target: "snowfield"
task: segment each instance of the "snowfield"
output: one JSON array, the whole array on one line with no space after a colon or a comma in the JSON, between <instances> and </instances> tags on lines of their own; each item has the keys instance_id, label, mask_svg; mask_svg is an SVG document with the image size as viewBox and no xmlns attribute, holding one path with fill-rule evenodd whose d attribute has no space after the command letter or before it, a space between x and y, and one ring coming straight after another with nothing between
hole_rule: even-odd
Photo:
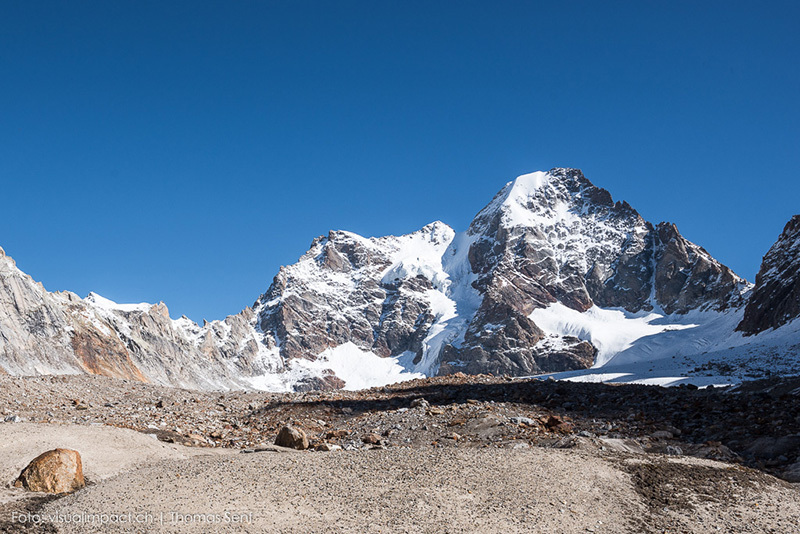
<instances>
[{"instance_id":1,"label":"snowfield","mask_svg":"<svg viewBox=\"0 0 800 534\"><path fill-rule=\"evenodd\" d=\"M543 378L587 382L635 383L668 386L690 383L700 386L734 384L746 379L760 378L776 374L787 375L800 374L800 318L778 329L750 337L734 331L744 315L742 308L725 312L699 311L683 314L664 315L659 313L631 314L622 310L604 310L595 306L583 314L556 303L546 309L533 311L531 318L551 337L570 335L593 343L598 349L597 361L591 369L539 375Z\"/></svg>"}]
</instances>

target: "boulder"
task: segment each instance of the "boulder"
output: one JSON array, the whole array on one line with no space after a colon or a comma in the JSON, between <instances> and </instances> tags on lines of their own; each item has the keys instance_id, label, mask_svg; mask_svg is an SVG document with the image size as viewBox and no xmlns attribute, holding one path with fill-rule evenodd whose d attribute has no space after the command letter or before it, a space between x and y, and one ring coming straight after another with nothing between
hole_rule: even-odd
<instances>
[{"instance_id":1,"label":"boulder","mask_svg":"<svg viewBox=\"0 0 800 534\"><path fill-rule=\"evenodd\" d=\"M776 459L781 456L789 456L796 452L800 447L800 436L796 435L789 435L777 438L766 436L756 439L747 447L746 452L759 459L766 460Z\"/></svg>"},{"instance_id":2,"label":"boulder","mask_svg":"<svg viewBox=\"0 0 800 534\"><path fill-rule=\"evenodd\" d=\"M341 446L335 444L331 444L327 442L322 442L317 444L315 448L316 451L330 452L338 450L341 450Z\"/></svg>"},{"instance_id":3,"label":"boulder","mask_svg":"<svg viewBox=\"0 0 800 534\"><path fill-rule=\"evenodd\" d=\"M23 487L31 491L43 492L56 494L69 493L85 487L85 480L83 474L81 457L78 451L58 448L46 452L35 458L21 473L15 483L15 487Z\"/></svg>"},{"instance_id":4,"label":"boulder","mask_svg":"<svg viewBox=\"0 0 800 534\"><path fill-rule=\"evenodd\" d=\"M382 442L381 436L375 433L369 433L361 437L363 443L373 445L377 444L381 444Z\"/></svg>"},{"instance_id":5,"label":"boulder","mask_svg":"<svg viewBox=\"0 0 800 534\"><path fill-rule=\"evenodd\" d=\"M780 477L789 482L796 483L800 483L800 460L787 468Z\"/></svg>"},{"instance_id":6,"label":"boulder","mask_svg":"<svg viewBox=\"0 0 800 534\"><path fill-rule=\"evenodd\" d=\"M282 447L290 448L300 450L304 450L309 448L309 443L305 432L300 429L295 428L291 426L284 426L279 432L275 441L275 445Z\"/></svg>"}]
</instances>

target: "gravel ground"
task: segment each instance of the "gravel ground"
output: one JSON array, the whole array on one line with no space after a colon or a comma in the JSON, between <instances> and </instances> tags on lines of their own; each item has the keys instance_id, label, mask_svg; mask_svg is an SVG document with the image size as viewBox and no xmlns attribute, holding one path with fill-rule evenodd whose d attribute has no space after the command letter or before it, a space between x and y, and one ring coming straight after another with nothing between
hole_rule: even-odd
<instances>
[{"instance_id":1,"label":"gravel ground","mask_svg":"<svg viewBox=\"0 0 800 534\"><path fill-rule=\"evenodd\" d=\"M81 451L90 486L70 496L55 499L7 488L0 491L0 532L91 532L93 525L10 523L12 512L79 514L141 512L148 522L136 524L105 523L93 530L99 532L786 532L800 531L797 488L765 473L787 474L800 453L798 380L789 379L748 384L737 391L563 383L456 375L405 383L366 391L282 394L233 392L204 393L90 376L0 378L0 436L0 476L8 484L29 460L50 448L67 447ZM251 452L273 442L279 428L288 423L307 432L312 446L339 445L344 451ZM189 516L184 514L220 514L220 523Z\"/></svg>"},{"instance_id":2,"label":"gravel ground","mask_svg":"<svg viewBox=\"0 0 800 534\"><path fill-rule=\"evenodd\" d=\"M456 374L356 392L339 391L283 394L235 392L220 393L198 392L94 376L0 377L0 419L50 423L105 424L153 434L164 442L205 447L244 449L272 443L282 425L291 424L305 431L313 447L326 443L352 449L375 447L450 448L578 447L603 449L615 446L607 440L625 440L627 449L721 460L754 467L793 482L800 482L800 378L756 381L735 389L664 388L656 386L589 384L533 380L513 380L487 376L468 376Z\"/></svg>"},{"instance_id":3,"label":"gravel ground","mask_svg":"<svg viewBox=\"0 0 800 534\"><path fill-rule=\"evenodd\" d=\"M147 435L130 430L100 426L19 423L0 427L0 482L0 505L27 496L28 492L22 489L7 487L30 461L41 453L58 447L79 450L82 454L85 478L90 482L99 482L117 474L152 464L163 459L183 459L200 454L236 454L231 450L189 448L161 442Z\"/></svg>"},{"instance_id":4,"label":"gravel ground","mask_svg":"<svg viewBox=\"0 0 800 534\"><path fill-rule=\"evenodd\" d=\"M180 461L168 460L122 475L44 506L41 513L81 514L138 511L145 522L132 529L139 532L345 532L349 533L382 532L478 533L495 532L599 533L644 532L793 532L800 529L800 510L796 490L757 472L701 460L661 460L656 462L620 457L603 458L573 450L421 450L399 449L282 454L262 453L220 457L202 456ZM131 525L110 524L98 525L58 525L57 532L132 532ZM681 485L672 498L644 492L637 484L647 487L650 482ZM718 487L713 496L707 495L710 485Z\"/></svg>"}]
</instances>

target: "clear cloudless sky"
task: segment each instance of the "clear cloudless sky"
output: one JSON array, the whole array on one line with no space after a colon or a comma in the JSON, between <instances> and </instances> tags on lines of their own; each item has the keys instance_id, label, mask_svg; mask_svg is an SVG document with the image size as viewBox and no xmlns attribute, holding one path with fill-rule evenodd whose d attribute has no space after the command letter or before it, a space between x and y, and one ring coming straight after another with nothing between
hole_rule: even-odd
<instances>
[{"instance_id":1,"label":"clear cloudless sky","mask_svg":"<svg viewBox=\"0 0 800 534\"><path fill-rule=\"evenodd\" d=\"M266 290L280 265L294 263L316 236L341 228L369 236L407 233L438 219L460 231L506 182L523 173L560 166L581 168L591 181L630 203L649 221L674 221L685 236L752 281L762 257L791 215L800 212L800 2L632 2L382 1L377 2L19 1L0 2L0 246L49 290L94 291L119 302L166 301L174 318L184 314L198 321L236 313Z\"/></svg>"}]
</instances>

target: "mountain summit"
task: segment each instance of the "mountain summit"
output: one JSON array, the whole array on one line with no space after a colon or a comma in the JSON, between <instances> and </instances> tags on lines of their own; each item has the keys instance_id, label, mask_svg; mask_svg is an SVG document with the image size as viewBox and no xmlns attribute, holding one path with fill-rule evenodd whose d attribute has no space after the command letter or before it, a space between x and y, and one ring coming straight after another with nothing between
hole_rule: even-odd
<instances>
[{"instance_id":1,"label":"mountain summit","mask_svg":"<svg viewBox=\"0 0 800 534\"><path fill-rule=\"evenodd\" d=\"M368 387L419 376L458 372L527 375L579 370L615 363L682 356L690 359L733 335L733 328L741 319L753 286L684 237L672 223L648 223L626 202L615 202L609 192L592 184L579 170L560 168L523 175L505 185L462 233L436 221L409 235L368 238L340 230L316 238L296 264L282 267L265 293L240 314L200 326L185 318L172 320L165 305L120 305L93 294L83 300L71 293L49 293L14 267L10 258L0 256L0 367L13 374L86 372L202 389L247 388L295 390ZM796 231L791 222L759 276L758 303L751 298L747 317L755 317L783 294L791 303L793 294L764 281L774 275L781 281L797 260ZM790 305L782 315L787 321L796 315ZM741 324L761 324L756 318Z\"/></svg>"}]
</instances>

